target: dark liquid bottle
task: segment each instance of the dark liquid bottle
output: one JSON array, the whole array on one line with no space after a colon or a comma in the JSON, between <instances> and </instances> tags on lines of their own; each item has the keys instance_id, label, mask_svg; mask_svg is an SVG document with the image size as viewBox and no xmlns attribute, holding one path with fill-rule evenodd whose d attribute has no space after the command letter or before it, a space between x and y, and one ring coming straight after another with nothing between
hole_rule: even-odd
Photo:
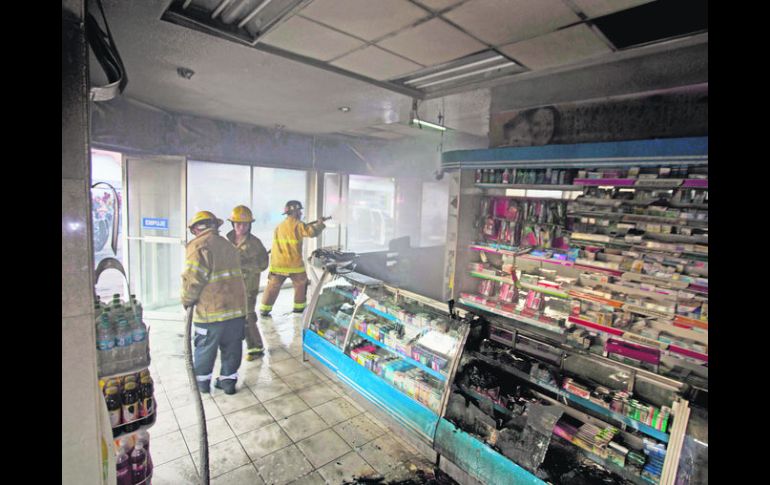
<instances>
[{"instance_id":1,"label":"dark liquid bottle","mask_svg":"<svg viewBox=\"0 0 770 485\"><path fill-rule=\"evenodd\" d=\"M155 422L156 415L155 411L154 390L153 382L151 377L146 376L141 379L141 385L139 390L140 398L140 414L142 418L141 423L143 425L149 425Z\"/></svg>"},{"instance_id":2,"label":"dark liquid bottle","mask_svg":"<svg viewBox=\"0 0 770 485\"><path fill-rule=\"evenodd\" d=\"M105 399L110 419L112 429L113 437L117 436L121 431L121 421L122 405L119 392L117 387L107 387L105 390Z\"/></svg>"},{"instance_id":3,"label":"dark liquid bottle","mask_svg":"<svg viewBox=\"0 0 770 485\"><path fill-rule=\"evenodd\" d=\"M127 433L136 430L140 425L139 420L140 416L139 411L139 393L135 382L130 382L125 384L122 399L123 421L124 423L122 431Z\"/></svg>"}]
</instances>

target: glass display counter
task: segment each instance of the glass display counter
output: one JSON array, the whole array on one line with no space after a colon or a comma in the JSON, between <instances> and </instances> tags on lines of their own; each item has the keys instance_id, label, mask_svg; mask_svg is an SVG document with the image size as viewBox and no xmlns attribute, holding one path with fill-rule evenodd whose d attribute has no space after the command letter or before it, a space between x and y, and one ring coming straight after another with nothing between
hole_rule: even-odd
<instances>
[{"instance_id":1,"label":"glass display counter","mask_svg":"<svg viewBox=\"0 0 770 485\"><path fill-rule=\"evenodd\" d=\"M449 316L442 303L386 285L380 281L357 273L338 275L324 273L311 299L303 337L303 350L335 372L338 377L426 441L432 442L438 420L448 400L449 386L468 332L468 324Z\"/></svg>"}]
</instances>

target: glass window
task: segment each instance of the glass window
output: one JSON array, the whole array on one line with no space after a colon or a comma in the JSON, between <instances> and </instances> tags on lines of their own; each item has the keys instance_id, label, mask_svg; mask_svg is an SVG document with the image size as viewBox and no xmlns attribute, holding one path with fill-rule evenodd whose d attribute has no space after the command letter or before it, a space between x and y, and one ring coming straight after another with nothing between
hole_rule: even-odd
<instances>
[{"instance_id":1,"label":"glass window","mask_svg":"<svg viewBox=\"0 0 770 485\"><path fill-rule=\"evenodd\" d=\"M448 210L449 188L448 179L435 182L423 182L422 187L421 222L420 235L421 246L432 246L445 244L446 238Z\"/></svg>"},{"instance_id":2,"label":"glass window","mask_svg":"<svg viewBox=\"0 0 770 485\"><path fill-rule=\"evenodd\" d=\"M306 209L302 212L307 213L307 172L300 170L281 169L262 167L253 167L253 203L251 207L255 220L251 232L260 239L267 249L271 249L274 229L285 218L282 214L286 202L290 200L299 200Z\"/></svg>"},{"instance_id":3,"label":"glass window","mask_svg":"<svg viewBox=\"0 0 770 485\"><path fill-rule=\"evenodd\" d=\"M394 213L395 181L391 178L349 175L348 206L348 233L347 248L351 251L362 252L387 250L389 242L394 236Z\"/></svg>"},{"instance_id":4,"label":"glass window","mask_svg":"<svg viewBox=\"0 0 770 485\"><path fill-rule=\"evenodd\" d=\"M238 205L250 206L250 166L194 161L189 161L187 175L187 222L199 211L206 210L213 212L218 218L223 220L224 224L220 228L220 234L224 236L232 229L231 224L227 221L233 208ZM192 237L188 231L188 240Z\"/></svg>"},{"instance_id":5,"label":"glass window","mask_svg":"<svg viewBox=\"0 0 770 485\"><path fill-rule=\"evenodd\" d=\"M92 185L102 181L114 187L114 192L103 184L91 189L94 263L95 267L105 258L114 257L125 265L123 258L123 239L121 219L122 201L123 194L122 157L120 153L99 150L93 149L91 153L91 179ZM104 299L111 298L114 293L124 294L123 278L117 270L107 270L101 276L96 285L96 293ZM118 239L117 250L114 254L111 245L112 230L114 221L118 223ZM117 212L115 209L115 192L117 195Z\"/></svg>"},{"instance_id":6,"label":"glass window","mask_svg":"<svg viewBox=\"0 0 770 485\"><path fill-rule=\"evenodd\" d=\"M323 216L332 216L333 218L325 223L327 227L322 234L323 240L322 247L336 246L340 245L340 233L339 218L338 214L342 205L341 196L341 178L340 174L326 173L324 176L324 191Z\"/></svg>"}]
</instances>

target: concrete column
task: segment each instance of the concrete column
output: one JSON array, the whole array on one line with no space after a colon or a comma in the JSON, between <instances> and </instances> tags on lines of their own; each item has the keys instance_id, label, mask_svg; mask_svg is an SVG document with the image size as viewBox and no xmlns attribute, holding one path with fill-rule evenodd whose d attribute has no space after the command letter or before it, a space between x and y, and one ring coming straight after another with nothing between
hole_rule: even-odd
<instances>
[{"instance_id":1,"label":"concrete column","mask_svg":"<svg viewBox=\"0 0 770 485\"><path fill-rule=\"evenodd\" d=\"M93 303L93 263L90 190L90 169L88 119L88 52L84 32L84 0L65 0L62 6L62 408L62 484L99 484L103 482L99 412L101 401L97 386L97 368Z\"/></svg>"}]
</instances>

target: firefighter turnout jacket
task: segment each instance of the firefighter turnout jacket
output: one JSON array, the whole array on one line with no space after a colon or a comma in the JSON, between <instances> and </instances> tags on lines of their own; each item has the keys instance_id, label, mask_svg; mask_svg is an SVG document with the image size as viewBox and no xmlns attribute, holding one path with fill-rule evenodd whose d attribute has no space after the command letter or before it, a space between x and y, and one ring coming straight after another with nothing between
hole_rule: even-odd
<instances>
[{"instance_id":1,"label":"firefighter turnout jacket","mask_svg":"<svg viewBox=\"0 0 770 485\"><path fill-rule=\"evenodd\" d=\"M259 285L260 273L267 269L269 260L267 252L262 242L257 237L249 233L244 241L236 246L235 239L236 235L234 229L225 236L233 244L238 251L240 257L241 269L244 279L247 295L256 295L259 290Z\"/></svg>"},{"instance_id":2,"label":"firefighter turnout jacket","mask_svg":"<svg viewBox=\"0 0 770 485\"><path fill-rule=\"evenodd\" d=\"M187 245L185 267L182 277L181 299L184 306L195 304L194 323L202 324L213 323L246 316L246 295L243 276L238 252L228 240L218 234L213 227L202 232Z\"/></svg>"},{"instance_id":3,"label":"firefighter turnout jacket","mask_svg":"<svg viewBox=\"0 0 770 485\"><path fill-rule=\"evenodd\" d=\"M304 264L302 258L302 238L307 237L315 237L319 235L325 227L324 222L319 222L311 224L307 224L295 218L290 216L277 226L274 232L271 253L270 272L282 274L302 273L305 272Z\"/></svg>"}]
</instances>

